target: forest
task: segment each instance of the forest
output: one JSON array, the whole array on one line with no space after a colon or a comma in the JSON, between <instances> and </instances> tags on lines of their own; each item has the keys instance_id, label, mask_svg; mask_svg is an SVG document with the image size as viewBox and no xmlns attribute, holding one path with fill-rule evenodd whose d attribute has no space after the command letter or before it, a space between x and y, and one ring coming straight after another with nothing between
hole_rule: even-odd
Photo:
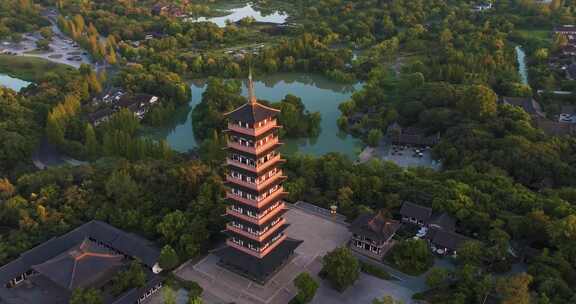
<instances>
[{"instance_id":1,"label":"forest","mask_svg":"<svg viewBox=\"0 0 576 304\"><path fill-rule=\"evenodd\" d=\"M197 23L151 14L152 1L9 0L0 2L0 39L18 40L21 34L50 25L41 15L42 8L53 4L62 13L58 26L89 52L94 60L112 68L110 76L83 65L77 72L53 72L18 93L0 86L0 141L7 144L0 145L0 265L10 261L24 251L94 218L154 240L166 252L175 252L180 262L206 253L222 239L224 200L224 114L245 102L238 78L245 78L250 65L261 78L278 71L316 73L344 82L362 81L365 86L341 106L340 128L367 142L377 142L393 121L441 134L441 142L433 150L434 157L443 163L443 171L420 168L404 169L389 162L375 161L359 164L336 152L322 156L290 155L284 167L289 201L303 200L328 208L336 201L348 221L365 212L383 210L395 215L404 200L446 212L458 220L458 232L478 240L463 247L454 273L433 273L430 292L418 295L433 303L481 303L489 291L504 303L576 303L576 139L547 136L533 124L530 116L519 108L498 103L499 96L535 96L537 90L559 88L572 90L576 85L549 71L546 54L553 54L563 42L555 37L542 40L524 33L576 22L576 1L553 1L548 5L535 5L527 0L498 0L493 13L479 14L470 9L475 1L453 0L291 1L292 26L278 35L259 24L230 24L222 28L210 23ZM201 140L197 160L171 150L166 143L137 136L142 124L160 124L172 111L189 102L191 94L187 79L209 79L201 103L192 112L195 136ZM130 112L120 111L98 128L88 123L87 114L94 109L90 101L111 85L123 87L130 93L148 93L161 97L162 105L140 123ZM287 95L283 100L260 101L281 110L282 137L313 137L318 133L321 116L306 110L297 96ZM44 136L68 155L91 162L82 166L35 170L30 158ZM510 251L536 253L527 262L525 275L501 278L516 262ZM521 43L528 54L529 84L523 84L518 73L514 46ZM265 44L261 51L237 56L227 50L240 45ZM207 0L187 8L191 14L207 13ZM397 262L404 256L401 251L391 258ZM352 124L353 116L362 117Z\"/></svg>"}]
</instances>

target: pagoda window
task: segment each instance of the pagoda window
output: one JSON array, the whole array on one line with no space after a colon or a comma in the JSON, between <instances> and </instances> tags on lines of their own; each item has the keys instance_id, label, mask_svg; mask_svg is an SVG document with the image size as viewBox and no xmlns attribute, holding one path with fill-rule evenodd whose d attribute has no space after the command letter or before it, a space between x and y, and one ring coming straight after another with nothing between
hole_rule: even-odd
<instances>
[{"instance_id":1,"label":"pagoda window","mask_svg":"<svg viewBox=\"0 0 576 304\"><path fill-rule=\"evenodd\" d=\"M261 235L267 231L269 230L270 226L266 226L262 231L260 231L259 235Z\"/></svg>"},{"instance_id":2,"label":"pagoda window","mask_svg":"<svg viewBox=\"0 0 576 304\"><path fill-rule=\"evenodd\" d=\"M260 251L258 247L251 243L249 243L248 246L249 249L256 251Z\"/></svg>"},{"instance_id":3,"label":"pagoda window","mask_svg":"<svg viewBox=\"0 0 576 304\"><path fill-rule=\"evenodd\" d=\"M282 235L282 233L280 233L276 235L272 238L271 242L273 242L279 239Z\"/></svg>"},{"instance_id":4,"label":"pagoda window","mask_svg":"<svg viewBox=\"0 0 576 304\"><path fill-rule=\"evenodd\" d=\"M249 210L245 213L249 216L254 218L258 218L258 216L256 212Z\"/></svg>"},{"instance_id":5,"label":"pagoda window","mask_svg":"<svg viewBox=\"0 0 576 304\"><path fill-rule=\"evenodd\" d=\"M242 246L244 245L244 241L236 237L234 237L233 236L232 241L235 243Z\"/></svg>"},{"instance_id":6,"label":"pagoda window","mask_svg":"<svg viewBox=\"0 0 576 304\"><path fill-rule=\"evenodd\" d=\"M276 185L271 188L269 193L271 194L275 192L279 187L280 186Z\"/></svg>"},{"instance_id":7,"label":"pagoda window","mask_svg":"<svg viewBox=\"0 0 576 304\"><path fill-rule=\"evenodd\" d=\"M236 205L231 205L231 209L239 213L243 214L243 208Z\"/></svg>"},{"instance_id":8,"label":"pagoda window","mask_svg":"<svg viewBox=\"0 0 576 304\"><path fill-rule=\"evenodd\" d=\"M281 219L279 216L278 218L273 221L270 225L271 226L273 226L278 223Z\"/></svg>"}]
</instances>

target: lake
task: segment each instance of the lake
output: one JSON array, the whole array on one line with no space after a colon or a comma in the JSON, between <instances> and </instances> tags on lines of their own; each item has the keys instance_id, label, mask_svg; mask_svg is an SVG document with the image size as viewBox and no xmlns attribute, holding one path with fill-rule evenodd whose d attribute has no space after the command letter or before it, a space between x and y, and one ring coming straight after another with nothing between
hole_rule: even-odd
<instances>
[{"instance_id":1,"label":"lake","mask_svg":"<svg viewBox=\"0 0 576 304\"><path fill-rule=\"evenodd\" d=\"M322 117L320 134L315 138L283 139L284 144L281 150L284 153L290 154L298 152L317 156L332 152L340 152L355 160L363 146L361 141L341 132L337 125L337 120L340 115L338 105L350 98L353 92L361 88L363 84L347 85L339 84L320 76L297 73L281 73L255 79L255 92L259 99L274 102L281 101L288 93L301 98L309 112L320 112ZM179 109L174 117L164 128L156 128L146 131L145 135L155 139L165 139L174 150L185 152L196 147L198 143L194 137L191 116L192 109L200 102L206 85L204 81L193 81L191 85L192 93L192 99L188 106ZM241 94L247 96L246 81Z\"/></svg>"},{"instance_id":2,"label":"lake","mask_svg":"<svg viewBox=\"0 0 576 304\"><path fill-rule=\"evenodd\" d=\"M285 23L285 22L289 15L279 12L280 11L275 11L269 14L264 14L260 11L256 11L251 4L246 4L245 6L227 9L223 12L227 12L228 14L224 16L214 17L208 17L190 18L187 20L194 22L200 22L207 21L212 22L221 27L226 27L226 21L229 20L232 22L236 22L246 17L253 17L257 22L261 22L281 24Z\"/></svg>"},{"instance_id":3,"label":"lake","mask_svg":"<svg viewBox=\"0 0 576 304\"><path fill-rule=\"evenodd\" d=\"M4 86L9 88L15 91L19 91L23 88L28 86L31 83L26 81L6 75L2 74L0 74L0 86Z\"/></svg>"}]
</instances>

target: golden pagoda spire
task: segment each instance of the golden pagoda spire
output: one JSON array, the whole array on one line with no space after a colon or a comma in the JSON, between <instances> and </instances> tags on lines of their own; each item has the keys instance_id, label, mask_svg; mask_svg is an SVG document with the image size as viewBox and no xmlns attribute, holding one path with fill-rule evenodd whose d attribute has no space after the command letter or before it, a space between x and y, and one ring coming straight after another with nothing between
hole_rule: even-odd
<instances>
[{"instance_id":1,"label":"golden pagoda spire","mask_svg":"<svg viewBox=\"0 0 576 304\"><path fill-rule=\"evenodd\" d=\"M252 70L250 66L249 70L248 85L248 99L250 104L255 104L257 103L257 99L254 92L254 84L252 76Z\"/></svg>"}]
</instances>

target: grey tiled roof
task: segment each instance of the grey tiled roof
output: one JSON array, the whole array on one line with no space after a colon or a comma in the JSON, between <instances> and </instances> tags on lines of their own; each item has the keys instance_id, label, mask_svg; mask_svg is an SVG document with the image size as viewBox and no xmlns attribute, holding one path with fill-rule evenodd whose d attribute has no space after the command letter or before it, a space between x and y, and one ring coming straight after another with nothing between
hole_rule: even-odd
<instances>
[{"instance_id":1,"label":"grey tiled roof","mask_svg":"<svg viewBox=\"0 0 576 304\"><path fill-rule=\"evenodd\" d=\"M422 206L409 202L404 202L401 208L400 213L401 215L415 218L424 222L428 222L430 219L432 215L432 209L427 207Z\"/></svg>"},{"instance_id":2,"label":"grey tiled roof","mask_svg":"<svg viewBox=\"0 0 576 304\"><path fill-rule=\"evenodd\" d=\"M359 216L355 221L351 224L350 229L353 233L359 234L370 238L374 240L386 241L392 237L400 227L401 225L398 221L392 220L385 217L382 212L375 214L367 214Z\"/></svg>"},{"instance_id":3,"label":"grey tiled roof","mask_svg":"<svg viewBox=\"0 0 576 304\"><path fill-rule=\"evenodd\" d=\"M443 230L444 229L431 228L427 237L431 242L437 246L443 247L452 250L457 250L464 242L472 240L462 235L455 232Z\"/></svg>"},{"instance_id":4,"label":"grey tiled roof","mask_svg":"<svg viewBox=\"0 0 576 304\"><path fill-rule=\"evenodd\" d=\"M88 259L74 265L67 256L87 240L105 244L122 253L138 260L150 268L154 267L161 252L152 243L136 235L125 232L101 221L91 221L61 236L53 238L24 253L18 258L0 268L0 300L11 304L30 303L29 295L34 297L34 304L63 303L59 299L69 296L69 291L65 287L71 288L82 287L103 275L116 266L116 257L113 261L98 259ZM32 278L40 283L48 285L50 293L33 295L31 291L24 290L24 297L13 290L5 287L7 282L32 269L37 271L42 275ZM91 247L92 251L100 252L97 247ZM149 278L156 277L149 270ZM137 300L141 292L136 295Z\"/></svg>"},{"instance_id":5,"label":"grey tiled roof","mask_svg":"<svg viewBox=\"0 0 576 304\"><path fill-rule=\"evenodd\" d=\"M268 118L275 117L280 111L263 105L259 103L251 103L249 102L234 110L225 114L228 118L236 121L240 121L252 124L256 122L262 121Z\"/></svg>"}]
</instances>

